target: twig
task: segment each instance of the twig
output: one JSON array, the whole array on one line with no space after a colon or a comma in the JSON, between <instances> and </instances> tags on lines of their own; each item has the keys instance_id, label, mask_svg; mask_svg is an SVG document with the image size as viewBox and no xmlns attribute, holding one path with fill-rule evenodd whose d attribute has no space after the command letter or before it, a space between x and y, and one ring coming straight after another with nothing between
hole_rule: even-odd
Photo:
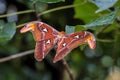
<instances>
[{"instance_id":1,"label":"twig","mask_svg":"<svg viewBox=\"0 0 120 80\"><path fill-rule=\"evenodd\" d=\"M28 23L28 22L21 24L16 26L16 28L18 28L22 27Z\"/></svg>"},{"instance_id":2,"label":"twig","mask_svg":"<svg viewBox=\"0 0 120 80\"><path fill-rule=\"evenodd\" d=\"M39 17L39 16L52 12L64 9L66 9L78 6L83 5L86 1L85 2L81 4L69 5L55 8L48 10L45 11L38 14L37 15L38 19ZM26 11L22 11L15 13L8 14L2 15L0 15L0 19L1 18L9 16L16 14L22 14L26 13L35 12L36 14L35 10L28 10ZM18 25L17 28L19 28L25 25L27 23L25 23ZM35 7L35 6L34 5L34 7Z\"/></svg>"},{"instance_id":3,"label":"twig","mask_svg":"<svg viewBox=\"0 0 120 80\"><path fill-rule=\"evenodd\" d=\"M73 7L83 5L86 1L85 2L81 4L69 5L55 8L48 10L47 10L43 12L38 14L37 17L38 17L45 14L56 11L64 9L72 8ZM35 10L24 10L26 11L21 11L8 14L0 15L0 18L5 18L3 17L11 16L16 14L20 15L18 14L23 14L28 13L35 12Z\"/></svg>"},{"instance_id":4,"label":"twig","mask_svg":"<svg viewBox=\"0 0 120 80\"><path fill-rule=\"evenodd\" d=\"M24 52L18 53L15 54L7 57L1 58L0 59L0 63L12 60L13 59L19 58L30 54L34 53L34 48L33 50L29 50ZM62 59L62 62L65 68L68 73L71 80L75 80L74 79L73 75L65 59Z\"/></svg>"},{"instance_id":5,"label":"twig","mask_svg":"<svg viewBox=\"0 0 120 80\"><path fill-rule=\"evenodd\" d=\"M82 5L87 1L84 2L81 4L70 5L59 7L48 10L45 11L38 14L37 16L41 16L41 15L45 14L56 11L66 9L78 6Z\"/></svg>"},{"instance_id":6,"label":"twig","mask_svg":"<svg viewBox=\"0 0 120 80\"><path fill-rule=\"evenodd\" d=\"M35 10L24 10L26 11L21 11L8 14L2 15L0 15L0 18L5 18L3 17L11 16L17 14L23 14L33 12L35 12Z\"/></svg>"},{"instance_id":7,"label":"twig","mask_svg":"<svg viewBox=\"0 0 120 80\"><path fill-rule=\"evenodd\" d=\"M97 36L106 29L110 26L110 24L100 29L96 34L96 36Z\"/></svg>"},{"instance_id":8,"label":"twig","mask_svg":"<svg viewBox=\"0 0 120 80\"><path fill-rule=\"evenodd\" d=\"M22 57L30 54L34 53L34 48L33 50L29 50L24 52L18 53L15 54L7 57L1 58L0 59L0 63L8 61L13 59Z\"/></svg>"},{"instance_id":9,"label":"twig","mask_svg":"<svg viewBox=\"0 0 120 80\"><path fill-rule=\"evenodd\" d=\"M110 43L114 42L114 40L104 39L102 39L96 38L97 41L105 43Z\"/></svg>"},{"instance_id":10,"label":"twig","mask_svg":"<svg viewBox=\"0 0 120 80\"><path fill-rule=\"evenodd\" d=\"M65 59L63 59L61 60L65 68L68 73L71 80L74 80L74 77L70 69L68 64L67 63Z\"/></svg>"}]
</instances>

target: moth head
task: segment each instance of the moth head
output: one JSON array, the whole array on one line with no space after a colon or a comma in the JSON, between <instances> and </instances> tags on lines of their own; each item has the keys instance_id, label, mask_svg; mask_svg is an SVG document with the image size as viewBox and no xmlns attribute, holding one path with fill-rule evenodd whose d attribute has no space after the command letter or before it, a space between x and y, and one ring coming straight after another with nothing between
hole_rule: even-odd
<instances>
[{"instance_id":1,"label":"moth head","mask_svg":"<svg viewBox=\"0 0 120 80\"><path fill-rule=\"evenodd\" d=\"M25 25L20 31L22 33L24 33L28 31L34 31L35 27L36 27L38 22L36 20L35 22L31 22Z\"/></svg>"},{"instance_id":2,"label":"moth head","mask_svg":"<svg viewBox=\"0 0 120 80\"><path fill-rule=\"evenodd\" d=\"M94 49L96 47L96 43L95 38L93 34L88 32L89 36L88 35L87 41L91 49Z\"/></svg>"}]
</instances>

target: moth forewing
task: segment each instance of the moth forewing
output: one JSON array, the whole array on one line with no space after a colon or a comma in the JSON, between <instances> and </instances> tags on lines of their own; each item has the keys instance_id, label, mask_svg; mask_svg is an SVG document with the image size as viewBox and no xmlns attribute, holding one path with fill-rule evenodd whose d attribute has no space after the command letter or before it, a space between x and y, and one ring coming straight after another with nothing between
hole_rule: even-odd
<instances>
[{"instance_id":1,"label":"moth forewing","mask_svg":"<svg viewBox=\"0 0 120 80\"><path fill-rule=\"evenodd\" d=\"M63 58L71 51L75 48L81 45L82 44L87 43L92 49L95 48L95 43L96 45L95 40L95 39L93 35L92 34L92 33L85 31L83 32L79 32L73 33L63 36L64 37L59 40L61 41L58 41L58 48L55 56L53 61L54 63L62 59Z\"/></svg>"},{"instance_id":2,"label":"moth forewing","mask_svg":"<svg viewBox=\"0 0 120 80\"><path fill-rule=\"evenodd\" d=\"M54 63L60 60L66 56L69 52L80 45L87 42L91 49L94 49L96 45L95 38L92 33L88 32L89 31L77 32L69 34L65 35L67 34L63 31L61 32L59 32L55 29L49 25L48 25L45 23L37 21L33 21L35 22L31 22L29 23L19 31L22 33L29 31L31 31L36 42L35 55L36 60L40 61L43 60L46 54L49 53L50 49L51 50L54 46L55 48L56 42L58 47L57 48L56 54L53 61Z\"/></svg>"}]
</instances>

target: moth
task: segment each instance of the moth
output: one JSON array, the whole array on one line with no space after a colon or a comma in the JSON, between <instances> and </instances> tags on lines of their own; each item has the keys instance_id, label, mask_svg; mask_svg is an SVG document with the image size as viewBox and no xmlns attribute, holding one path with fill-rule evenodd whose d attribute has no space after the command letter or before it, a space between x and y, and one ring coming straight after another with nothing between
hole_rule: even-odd
<instances>
[{"instance_id":1,"label":"moth","mask_svg":"<svg viewBox=\"0 0 120 80\"><path fill-rule=\"evenodd\" d=\"M42 61L47 54L48 54L51 49L55 47L56 44L57 46L56 53L54 58L53 61L54 63L60 60L66 56L70 51L79 46L82 44L83 44L87 43L91 49L94 49L96 47L96 43L95 38L93 34L87 31L77 32L69 34L67 34L63 31L60 32L55 29L49 25L43 22L36 21L32 21L34 22L31 22L25 25L20 31L22 33L24 33L28 31L32 32L34 39L36 42L35 53L34 55L37 61Z\"/></svg>"}]
</instances>

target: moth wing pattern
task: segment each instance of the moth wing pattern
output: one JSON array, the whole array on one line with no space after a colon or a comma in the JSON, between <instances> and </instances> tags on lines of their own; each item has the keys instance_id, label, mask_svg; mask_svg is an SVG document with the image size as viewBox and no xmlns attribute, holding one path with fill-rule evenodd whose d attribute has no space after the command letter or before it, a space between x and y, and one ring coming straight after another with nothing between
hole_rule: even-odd
<instances>
[{"instance_id":1,"label":"moth wing pattern","mask_svg":"<svg viewBox=\"0 0 120 80\"><path fill-rule=\"evenodd\" d=\"M44 48L45 45L43 41L39 41L41 42L36 42L35 50L35 54L34 55L36 60L38 61L42 61L44 58L44 53L45 55L44 51L45 47Z\"/></svg>"},{"instance_id":2,"label":"moth wing pattern","mask_svg":"<svg viewBox=\"0 0 120 80\"><path fill-rule=\"evenodd\" d=\"M49 54L49 51L53 48L57 41L55 41L57 40L52 38L50 39L45 40L37 42L36 42L35 55L34 55L37 61L42 61L47 54L48 52Z\"/></svg>"},{"instance_id":3,"label":"moth wing pattern","mask_svg":"<svg viewBox=\"0 0 120 80\"><path fill-rule=\"evenodd\" d=\"M56 54L53 61L54 63L60 60L64 57L71 51L73 51L71 50L81 45L82 44L87 43L92 45L95 46L94 36L89 32L85 31L83 32L77 32L66 35L59 39L58 44L58 46ZM88 43L89 38L90 38L92 43Z\"/></svg>"},{"instance_id":4,"label":"moth wing pattern","mask_svg":"<svg viewBox=\"0 0 120 80\"><path fill-rule=\"evenodd\" d=\"M37 21L32 21L34 22L31 22L24 26L20 31L22 33L29 31L31 31L33 35L34 39L36 42L35 55L34 55L37 60L39 61L43 60L46 54L53 48L57 41L56 40L58 35L58 31L54 29L54 28L49 25L48 25L45 23Z\"/></svg>"},{"instance_id":5,"label":"moth wing pattern","mask_svg":"<svg viewBox=\"0 0 120 80\"><path fill-rule=\"evenodd\" d=\"M38 25L38 28L41 35L41 40L39 41L43 40L47 40L48 39L57 37L57 36L59 32L55 29L49 25L48 25L44 23L40 23L42 24Z\"/></svg>"},{"instance_id":6,"label":"moth wing pattern","mask_svg":"<svg viewBox=\"0 0 120 80\"><path fill-rule=\"evenodd\" d=\"M31 22L25 25L20 31L22 33L28 32L28 31L32 32L34 39L36 42L39 41L45 40L51 38L56 37L58 35L58 31L49 25L48 25L45 23L37 21L32 21L34 22Z\"/></svg>"},{"instance_id":7,"label":"moth wing pattern","mask_svg":"<svg viewBox=\"0 0 120 80\"><path fill-rule=\"evenodd\" d=\"M62 59L63 58L73 49L84 43L86 43L91 47L89 48L94 49L96 45L95 39L92 33L88 32L89 31L77 32L69 34L65 34L65 32L59 32L55 29L49 25L48 25L45 23L37 21L32 21L34 22L31 22L24 26L20 31L22 33L24 33L28 31L32 32L34 38L36 42L35 55L34 55L36 59L36 60L41 61L43 60L45 56L56 44L57 42L57 47L56 54L53 61L54 63Z\"/></svg>"}]
</instances>

